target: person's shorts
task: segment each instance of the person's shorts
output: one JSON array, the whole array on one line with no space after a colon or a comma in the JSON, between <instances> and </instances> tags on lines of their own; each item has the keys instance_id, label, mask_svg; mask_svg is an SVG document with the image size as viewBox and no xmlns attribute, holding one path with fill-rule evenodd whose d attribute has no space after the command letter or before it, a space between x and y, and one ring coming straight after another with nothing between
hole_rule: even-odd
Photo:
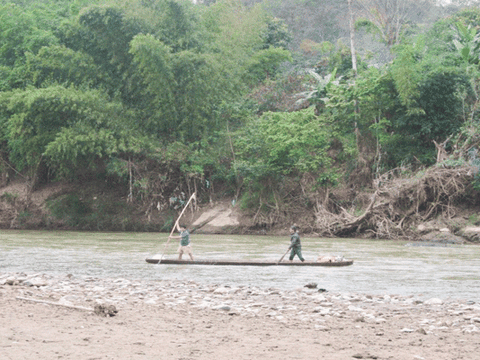
<instances>
[{"instance_id":1,"label":"person's shorts","mask_svg":"<svg viewBox=\"0 0 480 360\"><path fill-rule=\"evenodd\" d=\"M179 254L182 254L193 255L191 246L189 245L185 246L179 246L178 251Z\"/></svg>"}]
</instances>

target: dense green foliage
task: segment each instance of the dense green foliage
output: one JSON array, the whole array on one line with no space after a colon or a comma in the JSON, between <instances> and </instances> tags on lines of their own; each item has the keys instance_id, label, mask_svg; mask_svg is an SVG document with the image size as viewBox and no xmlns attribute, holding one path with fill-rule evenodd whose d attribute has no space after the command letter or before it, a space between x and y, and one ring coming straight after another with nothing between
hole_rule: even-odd
<instances>
[{"instance_id":1,"label":"dense green foliage","mask_svg":"<svg viewBox=\"0 0 480 360\"><path fill-rule=\"evenodd\" d=\"M197 4L186 0L105 0L90 1L42 0L30 1L0 0L0 136L1 172L14 171L28 177L34 182L94 177L122 185L130 201L141 200L149 208L167 206L170 198L180 199L196 189L207 199L217 192L242 199L243 207L279 215L283 206L300 202L307 208L328 194L329 189L343 183L369 187L376 175L402 165L427 166L437 161L435 144L448 140L469 142L471 148L478 145L479 43L480 12L477 8L465 9L426 23L416 3L405 0L407 12L395 39L375 38L358 28L358 74L353 74L351 49L348 45L348 24L337 19L346 18L347 2L287 1L242 2L235 0L204 1ZM376 26L374 33L385 30L361 17L356 25ZM78 199L64 198L65 202L84 212ZM440 16L440 8L427 1L421 4ZM371 54L381 44L386 60Z\"/></svg>"}]
</instances>

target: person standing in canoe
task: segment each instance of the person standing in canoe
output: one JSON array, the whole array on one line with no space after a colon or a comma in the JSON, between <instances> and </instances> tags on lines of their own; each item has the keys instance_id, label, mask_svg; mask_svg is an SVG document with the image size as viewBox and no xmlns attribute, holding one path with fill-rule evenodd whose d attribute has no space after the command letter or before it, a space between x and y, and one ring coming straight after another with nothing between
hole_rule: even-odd
<instances>
[{"instance_id":1,"label":"person standing in canoe","mask_svg":"<svg viewBox=\"0 0 480 360\"><path fill-rule=\"evenodd\" d=\"M187 253L192 261L194 260L192 249L190 243L190 234L185 225L179 225L177 222L177 229L180 233L180 236L170 236L170 238L173 238L180 239L180 245L178 249L178 253L179 255L178 259L182 261L182 255Z\"/></svg>"},{"instance_id":2,"label":"person standing in canoe","mask_svg":"<svg viewBox=\"0 0 480 360\"><path fill-rule=\"evenodd\" d=\"M300 238L298 234L298 229L295 225L290 228L291 238L291 243L289 249L291 249L289 260L292 262L296 254L303 263L305 260L302 255L301 248L301 243Z\"/></svg>"}]
</instances>

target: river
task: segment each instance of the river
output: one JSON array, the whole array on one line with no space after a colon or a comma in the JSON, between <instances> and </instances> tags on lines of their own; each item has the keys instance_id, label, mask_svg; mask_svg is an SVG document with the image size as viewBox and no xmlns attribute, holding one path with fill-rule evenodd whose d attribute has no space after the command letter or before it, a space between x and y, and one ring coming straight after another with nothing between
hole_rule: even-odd
<instances>
[{"instance_id":1,"label":"river","mask_svg":"<svg viewBox=\"0 0 480 360\"><path fill-rule=\"evenodd\" d=\"M58 275L72 274L78 276L159 280L176 280L236 286L244 285L285 289L295 289L312 282L329 291L351 293L402 295L411 295L421 298L459 299L480 302L480 246L465 245L435 246L414 246L407 242L351 239L302 238L303 255L307 259L316 259L319 254L341 255L355 261L351 267L310 267L200 266L154 265L145 262L145 258L163 253L168 234L148 233L115 233L48 231L24 231L8 230L0 233L0 272L37 272ZM198 235L191 236L194 254L199 259L279 259L289 246L289 237L228 235ZM174 258L178 240L173 239L167 249L165 258Z\"/></svg>"}]
</instances>

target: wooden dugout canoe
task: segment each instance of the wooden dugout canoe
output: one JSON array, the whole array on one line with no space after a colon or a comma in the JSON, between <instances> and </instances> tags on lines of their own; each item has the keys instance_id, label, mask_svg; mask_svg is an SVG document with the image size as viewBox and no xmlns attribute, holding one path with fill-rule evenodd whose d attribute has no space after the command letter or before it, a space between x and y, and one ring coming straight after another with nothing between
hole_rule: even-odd
<instances>
[{"instance_id":1,"label":"wooden dugout canoe","mask_svg":"<svg viewBox=\"0 0 480 360\"><path fill-rule=\"evenodd\" d=\"M353 260L346 260L334 262L324 262L306 261L302 262L297 260L292 262L288 261L279 262L271 260L258 261L252 260L193 260L195 261L188 260L166 259L162 259L160 264L171 265L224 265L229 266L233 265L250 266L273 266L277 265L282 266L328 266L333 267L348 266L353 264ZM158 264L161 259L146 258L146 263Z\"/></svg>"}]
</instances>

